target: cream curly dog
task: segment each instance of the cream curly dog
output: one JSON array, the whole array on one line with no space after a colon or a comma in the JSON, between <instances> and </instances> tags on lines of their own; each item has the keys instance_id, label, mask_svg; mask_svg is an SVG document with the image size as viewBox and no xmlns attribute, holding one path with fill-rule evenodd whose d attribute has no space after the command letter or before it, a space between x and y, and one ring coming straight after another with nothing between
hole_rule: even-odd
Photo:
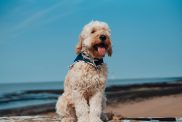
<instances>
[{"instance_id":1,"label":"cream curly dog","mask_svg":"<svg viewBox=\"0 0 182 122\"><path fill-rule=\"evenodd\" d=\"M105 22L95 21L91 21L89 24L85 25L80 35L80 39L76 48L76 52L78 55L74 62L71 66L65 79L64 86L64 93L59 98L56 105L56 111L60 116L62 118L61 122L102 122L101 117L102 112L104 108L106 100L104 93L106 85L107 75L107 65L103 62L103 58L107 52L110 57L112 54L112 47L110 35L110 31L109 27Z\"/></svg>"}]
</instances>

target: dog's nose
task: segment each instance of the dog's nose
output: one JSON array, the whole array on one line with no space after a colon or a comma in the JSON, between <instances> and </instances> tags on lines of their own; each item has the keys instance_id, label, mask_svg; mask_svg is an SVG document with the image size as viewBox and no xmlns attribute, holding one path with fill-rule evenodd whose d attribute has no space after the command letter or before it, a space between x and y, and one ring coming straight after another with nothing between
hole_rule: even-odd
<instances>
[{"instance_id":1,"label":"dog's nose","mask_svg":"<svg viewBox=\"0 0 182 122\"><path fill-rule=\"evenodd\" d=\"M106 36L104 35L100 35L100 37L99 37L101 41L105 41L106 40Z\"/></svg>"}]
</instances>

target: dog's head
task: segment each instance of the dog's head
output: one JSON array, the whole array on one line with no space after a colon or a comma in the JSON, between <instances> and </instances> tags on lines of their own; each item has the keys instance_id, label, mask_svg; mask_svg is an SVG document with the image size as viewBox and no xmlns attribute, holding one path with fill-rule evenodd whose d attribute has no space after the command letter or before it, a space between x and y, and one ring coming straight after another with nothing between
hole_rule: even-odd
<instances>
[{"instance_id":1,"label":"dog's head","mask_svg":"<svg viewBox=\"0 0 182 122\"><path fill-rule=\"evenodd\" d=\"M100 58L104 57L106 53L110 56L112 55L112 44L110 36L111 35L110 32L109 25L108 27L107 23L98 21L91 21L91 22L84 26L84 27L80 35L80 39L76 47L76 53L78 54L82 51L87 50L88 53L94 58Z\"/></svg>"}]
</instances>

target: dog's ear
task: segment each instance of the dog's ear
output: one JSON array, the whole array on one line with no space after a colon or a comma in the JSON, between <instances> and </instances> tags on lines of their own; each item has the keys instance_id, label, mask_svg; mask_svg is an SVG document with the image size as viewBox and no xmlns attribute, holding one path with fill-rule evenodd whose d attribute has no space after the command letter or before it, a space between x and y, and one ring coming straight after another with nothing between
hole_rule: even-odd
<instances>
[{"instance_id":1,"label":"dog's ear","mask_svg":"<svg viewBox=\"0 0 182 122\"><path fill-rule=\"evenodd\" d=\"M108 48L107 52L108 54L108 56L112 56L112 47L111 44Z\"/></svg>"},{"instance_id":2,"label":"dog's ear","mask_svg":"<svg viewBox=\"0 0 182 122\"><path fill-rule=\"evenodd\" d=\"M79 41L77 45L75 50L76 54L79 54L80 53L82 49L83 37L80 36L79 39Z\"/></svg>"}]
</instances>

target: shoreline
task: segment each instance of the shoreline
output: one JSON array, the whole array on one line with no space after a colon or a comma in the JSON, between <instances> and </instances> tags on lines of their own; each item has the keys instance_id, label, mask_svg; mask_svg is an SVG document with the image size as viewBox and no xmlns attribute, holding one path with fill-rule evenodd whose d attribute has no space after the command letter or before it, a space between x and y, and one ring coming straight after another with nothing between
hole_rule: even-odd
<instances>
[{"instance_id":1,"label":"shoreline","mask_svg":"<svg viewBox=\"0 0 182 122\"><path fill-rule=\"evenodd\" d=\"M106 90L106 95L108 100L107 102L107 106L113 109L112 111L113 111L118 107L119 109L123 105L129 104L129 105L153 99L157 99L165 96L168 97L175 95L178 95L182 97L182 82L180 81L176 82L170 83L162 82L164 83L150 83L140 84L126 85L122 85L107 87ZM45 114L55 112L55 102L52 103L39 105L37 105L24 107L18 108L8 109L4 110L0 110L0 116L15 116L30 115L34 115ZM62 90L35 90L31 91L26 91L22 93L24 94L35 93L47 93L56 94L58 95L64 91ZM115 105L117 105L117 107L113 107ZM57 98L55 97L54 99L56 100Z\"/></svg>"}]
</instances>

